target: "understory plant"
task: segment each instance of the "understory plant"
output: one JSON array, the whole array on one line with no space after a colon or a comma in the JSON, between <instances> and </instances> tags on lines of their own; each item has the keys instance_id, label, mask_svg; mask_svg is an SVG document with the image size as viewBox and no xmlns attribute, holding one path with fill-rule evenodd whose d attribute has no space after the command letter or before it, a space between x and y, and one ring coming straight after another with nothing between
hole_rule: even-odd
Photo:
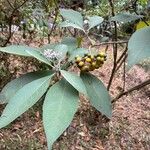
<instances>
[{"instance_id":1,"label":"understory plant","mask_svg":"<svg viewBox=\"0 0 150 150\"><path fill-rule=\"evenodd\" d=\"M79 94L82 94L89 99L91 105L108 118L110 119L112 116L112 112L111 99L109 93L104 85L102 81L92 74L91 71L95 70L100 68L107 59L107 55L104 51L102 52L94 52L89 48L85 48L81 47L81 43L78 39L71 37L65 38L59 43L45 45L39 48L35 48L23 45L13 45L1 48L0 47L0 51L13 54L27 57L31 57L35 58L49 66L47 70L37 71L28 73L18 78L13 80L6 85L3 89L0 94L0 102L3 103L7 103L7 104L1 115L0 120L0 129L6 126L12 122L26 111L41 99L43 100L42 113L44 130L47 138L48 148L50 150L53 144L58 138L66 129L69 125L78 109L79 103ZM149 44L147 39L150 39L150 26L134 33L129 42L128 47L128 68L132 67L133 65L138 63L142 60L150 56ZM70 10L61 10L61 14L66 20L61 23L61 27L73 27L83 31L87 36L89 30L94 27L101 23L104 20L100 17L96 16L89 18L89 27L86 31L83 26L83 18L80 13ZM111 19L116 21L121 20L119 15ZM71 72L70 67L78 68L76 72ZM126 14L122 16L126 18ZM142 43L138 43L141 39Z\"/></svg>"},{"instance_id":2,"label":"understory plant","mask_svg":"<svg viewBox=\"0 0 150 150\"><path fill-rule=\"evenodd\" d=\"M35 48L24 45L13 45L2 48L0 48L0 51L17 55L29 57L33 57L44 63L49 66L47 70L31 72L24 75L8 83L3 89L0 94L0 103L7 103L6 107L2 113L0 120L0 129L6 126L26 111L41 99L43 99L43 124L47 139L48 149L51 149L53 144L56 140L65 130L68 127L72 120L74 115L78 109L79 103L79 94L85 95L90 101L92 106L93 106L104 115L110 119L112 115L112 112L110 96L103 82L89 72L101 67L106 59L106 54L103 52L97 53L93 52L89 49L81 47L81 41L73 37L63 38L62 42L58 43L45 45L39 48ZM81 21L72 23L68 23L80 29L85 33L89 31L92 28L101 23L103 20L100 16L91 17L89 21L89 28L86 32L83 28L83 19L80 13L73 11L67 12L65 9L60 12L65 15L71 12L73 16L77 17ZM70 67L75 67L79 69L76 73L68 71ZM65 22L60 25L65 26L67 22Z\"/></svg>"},{"instance_id":3,"label":"understory plant","mask_svg":"<svg viewBox=\"0 0 150 150\"><path fill-rule=\"evenodd\" d=\"M1 49L1 51L9 52L9 53L31 57L34 57L41 61L49 66L49 70L37 71L28 73L10 82L5 86L0 94L0 99L1 103L7 103L7 104L1 116L0 121L0 129L6 126L13 121L36 103L40 98L44 99L43 104L43 123L48 143L49 150L52 146L52 145L57 138L62 134L72 121L73 117L77 110L79 105L79 93L83 94L88 97L92 105L99 111L107 117L111 118L112 114L111 103L109 94L102 81L97 78L89 72L102 66L106 57L104 53L94 54L89 54L87 49L81 48L77 48L76 39L72 38L66 38L61 43L49 45L44 46L40 48L33 48L26 46L19 46L15 45L6 47ZM77 66L79 69L79 74L74 73L69 71L70 66Z\"/></svg>"}]
</instances>

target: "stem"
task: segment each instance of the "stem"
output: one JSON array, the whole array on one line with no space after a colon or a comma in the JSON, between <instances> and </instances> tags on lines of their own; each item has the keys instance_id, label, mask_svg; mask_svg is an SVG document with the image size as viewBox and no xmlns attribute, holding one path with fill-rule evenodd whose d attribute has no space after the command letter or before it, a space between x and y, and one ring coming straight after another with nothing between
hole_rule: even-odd
<instances>
[{"instance_id":1,"label":"stem","mask_svg":"<svg viewBox=\"0 0 150 150\"><path fill-rule=\"evenodd\" d=\"M136 90L138 90L145 86L149 85L150 83L150 79L147 80L138 85L131 88L124 92L120 93L117 97L112 100L112 103L114 103L120 98L123 96L128 94Z\"/></svg>"},{"instance_id":2,"label":"stem","mask_svg":"<svg viewBox=\"0 0 150 150\"><path fill-rule=\"evenodd\" d=\"M125 91L126 81L126 66L125 61L126 63L126 57L125 57L123 65L123 91Z\"/></svg>"},{"instance_id":3,"label":"stem","mask_svg":"<svg viewBox=\"0 0 150 150\"><path fill-rule=\"evenodd\" d=\"M114 60L113 67L109 82L107 88L108 92L110 88L115 74L115 72L117 65L117 51L118 47L116 42L114 45L113 43L113 56ZM112 16L116 16L115 15L114 5L112 0L109 0L110 8L111 6ZM113 41L117 41L117 34L118 36L117 31L117 24L114 20L115 33L114 36Z\"/></svg>"},{"instance_id":4,"label":"stem","mask_svg":"<svg viewBox=\"0 0 150 150\"><path fill-rule=\"evenodd\" d=\"M28 0L24 0L24 2L16 8L16 10L22 7Z\"/></svg>"},{"instance_id":5,"label":"stem","mask_svg":"<svg viewBox=\"0 0 150 150\"><path fill-rule=\"evenodd\" d=\"M13 10L10 17L8 18L9 24L8 23L9 32L8 36L5 42L2 46L3 47L5 47L9 42L13 34L11 29L12 27L13 20L14 14L17 10L23 6L28 0L24 0L24 2L17 7L12 6L12 5L9 0L7 0L7 1L11 7L12 9L13 7Z\"/></svg>"},{"instance_id":6,"label":"stem","mask_svg":"<svg viewBox=\"0 0 150 150\"><path fill-rule=\"evenodd\" d=\"M127 45L124 51L121 55L117 61L117 65L119 63L124 56L125 55L126 55L128 48L127 50Z\"/></svg>"},{"instance_id":7,"label":"stem","mask_svg":"<svg viewBox=\"0 0 150 150\"><path fill-rule=\"evenodd\" d=\"M6 0L8 4L9 4L12 9L15 9L12 4L11 4L9 0Z\"/></svg>"},{"instance_id":8,"label":"stem","mask_svg":"<svg viewBox=\"0 0 150 150\"><path fill-rule=\"evenodd\" d=\"M112 41L110 42L103 42L99 44L92 45L92 47L95 47L103 45L114 44L125 44L129 42L127 41Z\"/></svg>"},{"instance_id":9,"label":"stem","mask_svg":"<svg viewBox=\"0 0 150 150\"><path fill-rule=\"evenodd\" d=\"M116 67L116 71L120 70L119 69L125 61L127 57L127 53L126 56L125 54L122 60L118 66Z\"/></svg>"},{"instance_id":10,"label":"stem","mask_svg":"<svg viewBox=\"0 0 150 150\"><path fill-rule=\"evenodd\" d=\"M50 39L51 35L54 30L56 26L55 26L57 19L59 11L59 9L56 2L55 3L56 7L55 12L55 16L51 30L48 35L48 43L50 43Z\"/></svg>"},{"instance_id":11,"label":"stem","mask_svg":"<svg viewBox=\"0 0 150 150\"><path fill-rule=\"evenodd\" d=\"M11 15L9 19L9 25L8 23L9 27L8 25L9 30L7 39L3 45L1 46L4 47L9 43L9 42L13 34L11 29L12 29L13 16L15 11L16 10L14 10Z\"/></svg>"}]
</instances>

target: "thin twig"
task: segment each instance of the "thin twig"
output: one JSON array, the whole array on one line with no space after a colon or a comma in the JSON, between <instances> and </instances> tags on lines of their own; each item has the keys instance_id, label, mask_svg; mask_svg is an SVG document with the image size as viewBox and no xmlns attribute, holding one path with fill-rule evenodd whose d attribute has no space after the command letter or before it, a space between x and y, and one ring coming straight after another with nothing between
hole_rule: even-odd
<instances>
[{"instance_id":1,"label":"thin twig","mask_svg":"<svg viewBox=\"0 0 150 150\"><path fill-rule=\"evenodd\" d=\"M25 4L28 0L24 0L24 2L22 4L15 8L12 6L10 5L12 4L8 1L10 0L7 0L7 1L9 4L13 9L13 10L10 17L8 19L9 23L8 26L9 30L9 34L6 41L5 42L2 46L3 47L5 47L9 42L14 32L12 34L12 25L13 21L14 13Z\"/></svg>"},{"instance_id":2,"label":"thin twig","mask_svg":"<svg viewBox=\"0 0 150 150\"><path fill-rule=\"evenodd\" d=\"M74 35L70 29L68 27L67 29L71 35L72 36L74 37Z\"/></svg>"},{"instance_id":3,"label":"thin twig","mask_svg":"<svg viewBox=\"0 0 150 150\"><path fill-rule=\"evenodd\" d=\"M123 91L125 91L126 81L126 57L125 57L123 65Z\"/></svg>"},{"instance_id":4,"label":"thin twig","mask_svg":"<svg viewBox=\"0 0 150 150\"><path fill-rule=\"evenodd\" d=\"M21 8L28 0L24 0L24 2L15 9L17 9Z\"/></svg>"},{"instance_id":5,"label":"thin twig","mask_svg":"<svg viewBox=\"0 0 150 150\"><path fill-rule=\"evenodd\" d=\"M124 51L118 59L117 62L117 65L126 54L128 49L126 45L126 47Z\"/></svg>"},{"instance_id":6,"label":"thin twig","mask_svg":"<svg viewBox=\"0 0 150 150\"><path fill-rule=\"evenodd\" d=\"M116 42L114 45L113 43L113 56L114 60L113 67L109 81L107 88L108 92L110 88L115 74L115 72L117 65L117 52L118 46ZM112 0L109 0L110 8L111 6L112 16L115 16L114 4ZM114 25L115 29L114 27L115 32L113 40L116 41L117 41L117 33L118 35L117 30L117 24L114 20Z\"/></svg>"},{"instance_id":7,"label":"thin twig","mask_svg":"<svg viewBox=\"0 0 150 150\"><path fill-rule=\"evenodd\" d=\"M128 55L126 53L118 66L117 66L115 71L117 72L122 65L125 61Z\"/></svg>"},{"instance_id":8,"label":"thin twig","mask_svg":"<svg viewBox=\"0 0 150 150\"><path fill-rule=\"evenodd\" d=\"M55 16L52 27L48 35L48 43L50 43L50 39L51 35L55 29L55 25L57 20L58 14L58 10L56 8L55 12Z\"/></svg>"},{"instance_id":9,"label":"thin twig","mask_svg":"<svg viewBox=\"0 0 150 150\"><path fill-rule=\"evenodd\" d=\"M107 45L106 44L105 53L107 53L109 46Z\"/></svg>"},{"instance_id":10,"label":"thin twig","mask_svg":"<svg viewBox=\"0 0 150 150\"><path fill-rule=\"evenodd\" d=\"M7 0L7 2L13 10L14 9L15 9L12 4L11 4L9 0Z\"/></svg>"},{"instance_id":11,"label":"thin twig","mask_svg":"<svg viewBox=\"0 0 150 150\"><path fill-rule=\"evenodd\" d=\"M117 97L113 99L112 102L113 103L114 103L120 98L123 96L128 94L136 90L138 90L145 86L149 85L150 83L150 79L147 80L138 85L131 88L126 91L121 93L117 96L115 96Z\"/></svg>"},{"instance_id":12,"label":"thin twig","mask_svg":"<svg viewBox=\"0 0 150 150\"><path fill-rule=\"evenodd\" d=\"M92 47L95 47L103 45L114 44L125 44L129 42L127 41L112 41L110 42L102 42L99 44L92 45Z\"/></svg>"},{"instance_id":13,"label":"thin twig","mask_svg":"<svg viewBox=\"0 0 150 150\"><path fill-rule=\"evenodd\" d=\"M9 30L8 34L9 32L7 39L3 45L1 46L4 47L9 43L9 42L13 34L12 31L12 25L13 19L13 15L15 11L16 10L14 10L11 15L9 19L9 25L8 23L9 27L8 25Z\"/></svg>"}]
</instances>

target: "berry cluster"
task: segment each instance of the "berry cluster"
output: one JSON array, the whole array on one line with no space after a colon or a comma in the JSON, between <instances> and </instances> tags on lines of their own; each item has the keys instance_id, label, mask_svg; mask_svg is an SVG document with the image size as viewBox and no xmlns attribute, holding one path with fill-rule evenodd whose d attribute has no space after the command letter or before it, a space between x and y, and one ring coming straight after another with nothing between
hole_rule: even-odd
<instances>
[{"instance_id":1,"label":"berry cluster","mask_svg":"<svg viewBox=\"0 0 150 150\"><path fill-rule=\"evenodd\" d=\"M75 57L75 61L79 69L84 72L85 70L85 72L92 71L99 68L100 66L101 68L104 63L105 60L106 62L106 54L102 52L101 52L96 55L85 54L83 57L77 56Z\"/></svg>"}]
</instances>

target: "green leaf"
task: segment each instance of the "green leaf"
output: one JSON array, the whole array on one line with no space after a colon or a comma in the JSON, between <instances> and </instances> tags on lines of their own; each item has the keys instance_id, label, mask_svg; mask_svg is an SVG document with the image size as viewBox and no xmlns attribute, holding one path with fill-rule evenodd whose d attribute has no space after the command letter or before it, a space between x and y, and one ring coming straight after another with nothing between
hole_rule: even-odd
<instances>
[{"instance_id":1,"label":"green leaf","mask_svg":"<svg viewBox=\"0 0 150 150\"><path fill-rule=\"evenodd\" d=\"M68 51L68 46L64 44L57 44L54 48L55 51L63 53L62 54L62 58L64 58L66 55Z\"/></svg>"},{"instance_id":2,"label":"green leaf","mask_svg":"<svg viewBox=\"0 0 150 150\"><path fill-rule=\"evenodd\" d=\"M4 52L17 55L26 56L32 56L30 54L25 51L28 50L38 50L38 48L34 48L27 46L23 45L25 46L21 45L12 45L10 46L4 47L0 47L0 51L3 52Z\"/></svg>"},{"instance_id":3,"label":"green leaf","mask_svg":"<svg viewBox=\"0 0 150 150\"><path fill-rule=\"evenodd\" d=\"M38 71L34 72L28 73L24 75L22 75L22 76L18 78L13 80L7 84L6 85L3 89L0 94L0 103L8 103L11 98L16 94L19 89L20 89L25 85L37 79L41 78L45 76L50 75L54 72L51 71Z\"/></svg>"},{"instance_id":4,"label":"green leaf","mask_svg":"<svg viewBox=\"0 0 150 150\"><path fill-rule=\"evenodd\" d=\"M77 44L77 39L73 37L67 37L63 38L64 39L60 42L63 44L67 45L68 47L68 51L71 52L75 49L76 49L78 45Z\"/></svg>"},{"instance_id":5,"label":"green leaf","mask_svg":"<svg viewBox=\"0 0 150 150\"><path fill-rule=\"evenodd\" d=\"M61 27L72 27L83 31L85 30L78 25L74 23L72 23L68 21L64 21L58 25Z\"/></svg>"},{"instance_id":6,"label":"green leaf","mask_svg":"<svg viewBox=\"0 0 150 150\"><path fill-rule=\"evenodd\" d=\"M41 52L43 52L45 50L50 49L54 49L55 47L58 43L54 43L56 44L47 44L43 46L40 48Z\"/></svg>"},{"instance_id":7,"label":"green leaf","mask_svg":"<svg viewBox=\"0 0 150 150\"><path fill-rule=\"evenodd\" d=\"M120 13L118 14L110 19L112 20L110 21L117 21L122 23L126 23L137 20L143 17L144 16L138 15L127 13Z\"/></svg>"},{"instance_id":8,"label":"green leaf","mask_svg":"<svg viewBox=\"0 0 150 150\"><path fill-rule=\"evenodd\" d=\"M60 9L60 14L67 20L71 23L75 24L79 26L83 29L83 19L82 15L78 12L71 9Z\"/></svg>"},{"instance_id":9,"label":"green leaf","mask_svg":"<svg viewBox=\"0 0 150 150\"><path fill-rule=\"evenodd\" d=\"M147 58L150 58L150 27L146 27L146 28L141 29L135 32L131 37L128 44L128 56L127 60L128 64L128 68L130 68L134 65L141 62L142 61Z\"/></svg>"},{"instance_id":10,"label":"green leaf","mask_svg":"<svg viewBox=\"0 0 150 150\"><path fill-rule=\"evenodd\" d=\"M29 56L32 56L40 61L49 65L51 65L50 61L43 55L42 54L41 52L36 50L33 50L29 49L31 50L26 50L27 53L31 55Z\"/></svg>"},{"instance_id":11,"label":"green leaf","mask_svg":"<svg viewBox=\"0 0 150 150\"><path fill-rule=\"evenodd\" d=\"M11 98L9 102L6 106L0 118L0 128L2 128L6 126L13 121L27 110L37 102L42 96L46 91L49 86L50 78L51 80L52 75L50 76L48 76L35 80L34 81L27 84L22 88Z\"/></svg>"},{"instance_id":12,"label":"green leaf","mask_svg":"<svg viewBox=\"0 0 150 150\"><path fill-rule=\"evenodd\" d=\"M89 29L87 30L89 30L94 27L102 23L104 19L102 17L98 16L91 16L93 17L89 17Z\"/></svg>"},{"instance_id":13,"label":"green leaf","mask_svg":"<svg viewBox=\"0 0 150 150\"><path fill-rule=\"evenodd\" d=\"M69 61L73 61L74 60L76 56L82 56L80 57L85 56L83 55L89 53L89 51L87 49L83 48L78 48L73 51L72 52L70 55Z\"/></svg>"},{"instance_id":14,"label":"green leaf","mask_svg":"<svg viewBox=\"0 0 150 150\"><path fill-rule=\"evenodd\" d=\"M107 117L110 118L112 117L112 113L111 102L109 94L106 88L102 82L97 78L93 75L89 73L84 73L80 75L82 76L81 77L86 87L87 93L90 101L93 106L99 111Z\"/></svg>"},{"instance_id":15,"label":"green leaf","mask_svg":"<svg viewBox=\"0 0 150 150\"><path fill-rule=\"evenodd\" d=\"M51 87L47 93L43 106L43 120L44 128L46 135L48 144L48 148L49 150L51 149L53 144L63 132L64 132L71 122L75 113L76 113L78 106L78 100L79 98L78 93L68 82L63 79Z\"/></svg>"},{"instance_id":16,"label":"green leaf","mask_svg":"<svg viewBox=\"0 0 150 150\"><path fill-rule=\"evenodd\" d=\"M61 43L66 45L69 46L74 46L76 49L77 45L77 39L73 37L64 37L61 42Z\"/></svg>"},{"instance_id":17,"label":"green leaf","mask_svg":"<svg viewBox=\"0 0 150 150\"><path fill-rule=\"evenodd\" d=\"M64 70L61 70L61 74L73 87L81 93L87 95L86 89L84 84L82 80L79 76L74 73L69 72Z\"/></svg>"}]
</instances>

